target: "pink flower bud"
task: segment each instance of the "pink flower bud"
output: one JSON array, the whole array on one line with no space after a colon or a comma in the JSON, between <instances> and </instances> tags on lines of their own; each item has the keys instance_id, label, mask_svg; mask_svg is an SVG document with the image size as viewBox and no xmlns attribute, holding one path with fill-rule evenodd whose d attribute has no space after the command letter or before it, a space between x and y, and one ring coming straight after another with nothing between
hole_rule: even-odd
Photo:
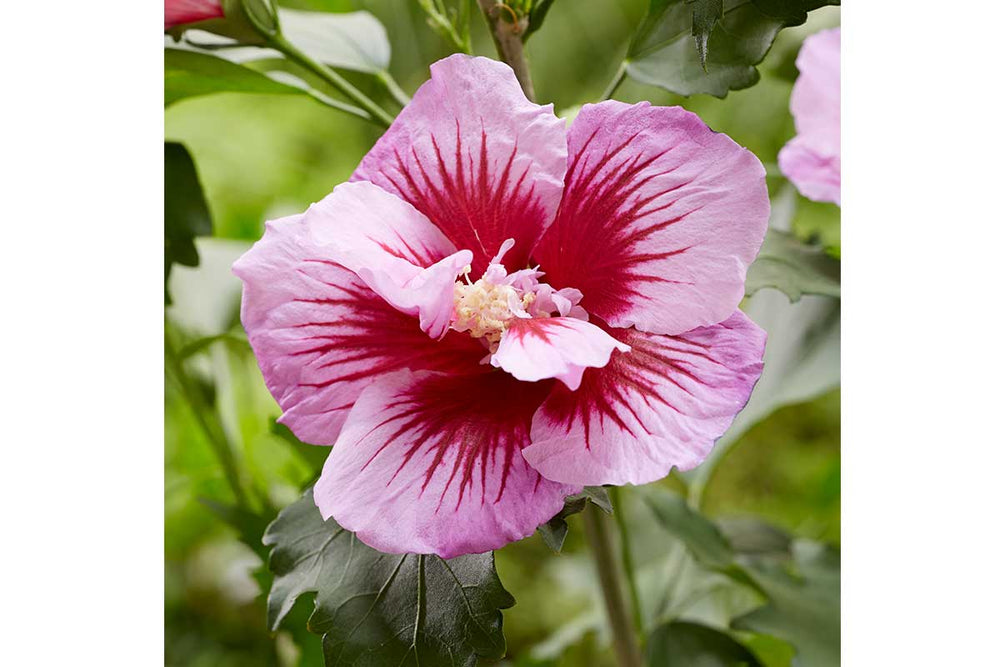
<instances>
[{"instance_id":1,"label":"pink flower bud","mask_svg":"<svg viewBox=\"0 0 1000 667\"><path fill-rule=\"evenodd\" d=\"M165 30L169 30L178 25L224 17L224 12L220 0L165 0Z\"/></svg>"}]
</instances>

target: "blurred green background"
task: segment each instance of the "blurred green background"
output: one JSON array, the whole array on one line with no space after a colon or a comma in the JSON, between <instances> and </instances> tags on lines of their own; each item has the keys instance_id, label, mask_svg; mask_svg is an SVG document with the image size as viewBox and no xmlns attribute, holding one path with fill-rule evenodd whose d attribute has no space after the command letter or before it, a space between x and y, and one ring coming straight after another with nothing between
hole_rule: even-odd
<instances>
[{"instance_id":1,"label":"blurred green background","mask_svg":"<svg viewBox=\"0 0 1000 667\"><path fill-rule=\"evenodd\" d=\"M201 267L173 267L170 286L174 304L167 309L167 333L212 413L234 451L235 466L261 508L281 508L316 476L324 451L301 445L274 431L279 409L268 393L238 324L239 282L229 272L229 264L262 234L264 220L303 210L346 179L379 135L378 128L302 96L218 94L181 101L165 113L165 139L184 143L195 160L215 224L214 238L200 240ZM232 494L205 428L173 382L167 382L165 412L166 664L180 666L295 665L318 646L319 638L282 631L274 638L267 630L256 570L261 567L260 554L239 542L238 535L212 512L207 503L232 501ZM810 374L805 389L776 398L760 408L765 416L730 445L705 483L700 506L710 517L757 516L800 536L840 544L840 393L828 359L825 374ZM498 571L518 604L503 614L510 663L520 665L613 665L601 621L596 579L585 549L579 517L572 517L563 554L553 555L537 535L497 552ZM619 65L631 33L644 14L647 0L556 0L543 27L527 44L538 102L552 102L558 112L598 99ZM783 31L763 66L761 83L720 100L705 95L687 99L627 80L614 95L619 100L682 105L698 113L712 127L754 151L767 166L773 197L787 186L774 167L778 151L795 132L787 106L795 72L793 58L804 36L839 22L839 9L812 12L806 25ZM446 43L428 27L415 0L302 0L279 3L292 8L337 11L369 10L386 26L393 49L391 73L410 94L428 77L428 64L451 53ZM793 196L795 209L788 215L796 234L839 251L839 208ZM638 564L650 570L670 551L670 537L649 529L627 488L623 510L635 521ZM482 20L473 16L473 43L477 54L496 56ZM685 492L692 482L673 475L661 484ZM362 76L349 77L374 96L385 95ZM761 306L791 308L783 294L773 293L780 303ZM209 344L189 344L221 333Z\"/></svg>"}]
</instances>

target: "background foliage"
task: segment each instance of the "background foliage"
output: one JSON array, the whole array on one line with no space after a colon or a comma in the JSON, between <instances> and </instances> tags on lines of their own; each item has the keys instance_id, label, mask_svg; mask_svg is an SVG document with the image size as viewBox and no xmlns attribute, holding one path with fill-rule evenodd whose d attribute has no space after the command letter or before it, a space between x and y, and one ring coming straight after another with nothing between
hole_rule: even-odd
<instances>
[{"instance_id":1,"label":"background foliage","mask_svg":"<svg viewBox=\"0 0 1000 667\"><path fill-rule=\"evenodd\" d=\"M835 664L837 618L826 616L839 581L839 490L839 266L839 208L801 198L775 170L776 153L795 132L787 105L795 72L794 57L804 36L839 21L837 8L812 11L806 25L782 29L759 68L759 83L722 99L700 94L688 99L627 77L615 92L616 99L685 106L756 153L768 168L774 213L771 226L788 233L770 238L747 290L760 289L743 307L770 332L767 370L751 402L704 469L639 490L626 488L617 508L630 522L645 619L655 629L646 645L652 661L717 651L722 665L745 658L746 646L762 665L789 665L797 645L801 665ZM185 666L322 665L321 639L304 630L312 601L305 587L281 629L272 636L263 596L271 582L260 565L266 555L259 518L295 502L319 471L325 450L303 445L273 421L279 410L266 390L238 322L239 282L229 271L230 263L262 234L263 220L301 211L347 178L381 131L371 123L327 108L290 83L249 76L238 92L176 98L166 112L166 140L183 144L194 160L211 217L193 228L170 228L176 253L168 284L172 303L167 309L166 463L166 663ZM565 544L556 556L539 534L498 551L495 562L504 586L518 601L503 613L508 665L613 665L593 566L583 544L581 517L568 514ZM597 100L615 77L647 8L647 0L551 2L544 25L526 45L538 98L566 116L584 102ZM431 28L417 2L397 0L291 0L279 3L287 8L333 11L369 10L384 25L392 50L388 70L408 94L427 78L427 65L454 48ZM370 95L391 105L389 94L370 77L344 69L342 75ZM495 55L483 22L474 15L470 37L474 52ZM226 475L238 476L257 515L238 511ZM713 521L671 510L685 494ZM167 157L179 166L181 184L190 182L184 154L175 147ZM385 67L383 54L365 60L374 71ZM796 266L792 279L774 266ZM182 89L199 93L197 81Z\"/></svg>"}]
</instances>

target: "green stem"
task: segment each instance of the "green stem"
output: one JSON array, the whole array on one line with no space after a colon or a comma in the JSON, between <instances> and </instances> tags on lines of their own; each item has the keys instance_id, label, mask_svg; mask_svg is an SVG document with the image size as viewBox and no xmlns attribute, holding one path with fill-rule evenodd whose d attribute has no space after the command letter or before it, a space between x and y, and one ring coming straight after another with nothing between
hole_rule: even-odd
<instances>
[{"instance_id":1,"label":"green stem","mask_svg":"<svg viewBox=\"0 0 1000 667\"><path fill-rule=\"evenodd\" d=\"M334 70L314 60L291 43L280 34L267 35L268 46L281 52L290 60L317 75L351 100L372 116L372 121L385 127L390 126L394 118L381 107Z\"/></svg>"},{"instance_id":2,"label":"green stem","mask_svg":"<svg viewBox=\"0 0 1000 667\"><path fill-rule=\"evenodd\" d=\"M392 76L387 70L382 70L377 73L377 78L380 82L401 107L405 107L410 103L411 99L403 90Z\"/></svg>"},{"instance_id":3,"label":"green stem","mask_svg":"<svg viewBox=\"0 0 1000 667\"><path fill-rule=\"evenodd\" d=\"M327 107L350 114L370 122L376 122L369 113L358 107L344 103L332 98L321 92L311 88L305 91L313 99Z\"/></svg>"},{"instance_id":4,"label":"green stem","mask_svg":"<svg viewBox=\"0 0 1000 667\"><path fill-rule=\"evenodd\" d=\"M609 100L624 80L626 74L628 62L627 60L623 60L616 72L612 80L602 95L601 101Z\"/></svg>"},{"instance_id":5,"label":"green stem","mask_svg":"<svg viewBox=\"0 0 1000 667\"><path fill-rule=\"evenodd\" d=\"M643 618L636 577L636 571L629 536L629 528L625 514L621 491L620 487L611 487L609 493L614 509L614 517L618 528L623 568L630 599L630 605L634 624L638 633L640 646L645 643Z\"/></svg>"},{"instance_id":6,"label":"green stem","mask_svg":"<svg viewBox=\"0 0 1000 667\"><path fill-rule=\"evenodd\" d=\"M245 509L249 509L249 502L243 487L232 447L213 409L209 405L200 386L189 376L172 342L169 330L165 330L164 337L167 369L173 377L195 417L196 421L204 433L211 447L221 463L225 476L232 490L238 506Z\"/></svg>"},{"instance_id":7,"label":"green stem","mask_svg":"<svg viewBox=\"0 0 1000 667\"><path fill-rule=\"evenodd\" d=\"M607 525L608 520L600 509L589 503L583 514L585 534L595 559L596 566L613 639L619 667L640 667L640 653L631 616L629 614L623 597L619 569Z\"/></svg>"},{"instance_id":8,"label":"green stem","mask_svg":"<svg viewBox=\"0 0 1000 667\"><path fill-rule=\"evenodd\" d=\"M471 55L471 47L469 35L469 20L468 3L474 0L459 0L458 7L457 26L451 19L451 15L441 0L418 0L418 4L427 15L429 25L443 38L449 41L457 51ZM458 34L461 27L462 33Z\"/></svg>"}]
</instances>

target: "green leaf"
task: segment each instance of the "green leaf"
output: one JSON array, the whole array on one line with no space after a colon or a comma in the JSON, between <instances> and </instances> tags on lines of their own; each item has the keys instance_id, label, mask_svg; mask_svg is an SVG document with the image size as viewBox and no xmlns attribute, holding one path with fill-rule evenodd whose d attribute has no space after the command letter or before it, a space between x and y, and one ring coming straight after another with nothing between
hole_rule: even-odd
<instances>
[{"instance_id":1,"label":"green leaf","mask_svg":"<svg viewBox=\"0 0 1000 667\"><path fill-rule=\"evenodd\" d=\"M601 486L586 486L581 494L584 496L599 508L607 514L612 514L614 510L607 490Z\"/></svg>"},{"instance_id":2,"label":"green leaf","mask_svg":"<svg viewBox=\"0 0 1000 667\"><path fill-rule=\"evenodd\" d=\"M369 73L375 73L387 70L390 61L391 49L385 28L373 15L365 11L344 13L315 12L286 9L279 9L279 16L282 33L287 40L314 60L334 67Z\"/></svg>"},{"instance_id":3,"label":"green leaf","mask_svg":"<svg viewBox=\"0 0 1000 667\"><path fill-rule=\"evenodd\" d=\"M740 554L753 555L769 555L783 558L790 554L792 539L785 531L762 520L752 517L718 518L716 524L733 549Z\"/></svg>"},{"instance_id":4,"label":"green leaf","mask_svg":"<svg viewBox=\"0 0 1000 667\"><path fill-rule=\"evenodd\" d=\"M650 487L643 490L641 497L651 510L658 522L672 534L683 542L697 560L712 569L725 570L733 564L734 554L730 544L716 526L712 522L690 507L686 500L674 493L658 487Z\"/></svg>"},{"instance_id":5,"label":"green leaf","mask_svg":"<svg viewBox=\"0 0 1000 667\"><path fill-rule=\"evenodd\" d=\"M830 257L821 248L805 245L789 233L769 228L758 257L748 270L746 282L746 293L749 297L762 288L775 288L786 294L791 302L798 302L805 293L840 298L840 262Z\"/></svg>"},{"instance_id":6,"label":"green leaf","mask_svg":"<svg viewBox=\"0 0 1000 667\"><path fill-rule=\"evenodd\" d=\"M753 0L754 5L764 14L773 17L783 19L787 26L800 25L806 21L808 12L824 6L834 5L839 6L841 0Z\"/></svg>"},{"instance_id":7,"label":"green leaf","mask_svg":"<svg viewBox=\"0 0 1000 667\"><path fill-rule=\"evenodd\" d=\"M185 147L181 143L164 142L164 193L165 283L174 263L193 267L199 264L199 256L194 244L194 237L212 235L212 221L193 160Z\"/></svg>"},{"instance_id":8,"label":"green leaf","mask_svg":"<svg viewBox=\"0 0 1000 667\"><path fill-rule=\"evenodd\" d=\"M692 32L703 70L707 73L708 42L710 35L716 24L723 17L723 0L686 0L692 7Z\"/></svg>"},{"instance_id":9,"label":"green leaf","mask_svg":"<svg viewBox=\"0 0 1000 667\"><path fill-rule=\"evenodd\" d=\"M301 595L315 593L315 609L308 624L310 630L323 636L323 648L327 667L374 665L476 665L477 658L500 659L506 651L500 610L514 605L514 598L504 589L496 573L492 553L467 555L445 561L435 556L384 554L369 548L331 519L324 522L312 499L311 489L301 499L284 509L266 531L263 543L273 547L268 564L275 577L267 602L269 626L275 631Z\"/></svg>"},{"instance_id":10,"label":"green leaf","mask_svg":"<svg viewBox=\"0 0 1000 667\"><path fill-rule=\"evenodd\" d=\"M595 486L593 487L584 487L583 493L567 496L563 509L555 516L547 522L538 527L538 531L546 544L556 553L560 553L568 531L567 517L582 512L586 507L588 500L594 504L606 513L613 513L613 507L607 492L603 487Z\"/></svg>"},{"instance_id":11,"label":"green leaf","mask_svg":"<svg viewBox=\"0 0 1000 667\"><path fill-rule=\"evenodd\" d=\"M685 96L702 93L724 98L729 91L750 87L760 79L756 66L762 61L780 30L795 23L799 17L799 12L829 4L839 4L839 0L798 2L743 0L723 0L720 15L719 0L650 0L648 11L633 38L626 57L628 75L641 82L658 86ZM772 14L763 11L757 4L764 4Z\"/></svg>"},{"instance_id":12,"label":"green leaf","mask_svg":"<svg viewBox=\"0 0 1000 667\"><path fill-rule=\"evenodd\" d=\"M165 75L164 88L164 100L166 106L187 98L221 92L236 92L270 94L303 94L301 90L279 82L251 69L211 55L186 49L166 48L164 52Z\"/></svg>"},{"instance_id":13,"label":"green leaf","mask_svg":"<svg viewBox=\"0 0 1000 667\"><path fill-rule=\"evenodd\" d=\"M529 13L528 26L522 37L522 41L526 42L533 33L540 29L548 12L556 0L534 0Z\"/></svg>"},{"instance_id":14,"label":"green leaf","mask_svg":"<svg viewBox=\"0 0 1000 667\"><path fill-rule=\"evenodd\" d=\"M791 643L796 649L796 664L811 667L835 667L840 665L840 555L834 549L818 543L799 541L793 545L793 556L797 572L791 573L771 560L761 559L749 565L755 579L769 598L769 602L762 607L733 620L732 627L777 637Z\"/></svg>"},{"instance_id":15,"label":"green leaf","mask_svg":"<svg viewBox=\"0 0 1000 667\"><path fill-rule=\"evenodd\" d=\"M648 638L646 657L648 665L674 665L686 667L760 667L761 663L748 649L729 635L719 630L701 624L679 621L659 625Z\"/></svg>"},{"instance_id":16,"label":"green leaf","mask_svg":"<svg viewBox=\"0 0 1000 667\"><path fill-rule=\"evenodd\" d=\"M683 498L661 488L651 487L644 490L642 497L659 524L680 540L698 563L766 596L765 605L733 620L731 627L773 636L794 645L802 665L813 667L825 667L839 664L839 607L840 561L838 552L824 544L802 540L792 541L778 529L761 523L737 525L729 524L729 530L742 552L738 555L730 541L717 525L690 507Z\"/></svg>"}]
</instances>

